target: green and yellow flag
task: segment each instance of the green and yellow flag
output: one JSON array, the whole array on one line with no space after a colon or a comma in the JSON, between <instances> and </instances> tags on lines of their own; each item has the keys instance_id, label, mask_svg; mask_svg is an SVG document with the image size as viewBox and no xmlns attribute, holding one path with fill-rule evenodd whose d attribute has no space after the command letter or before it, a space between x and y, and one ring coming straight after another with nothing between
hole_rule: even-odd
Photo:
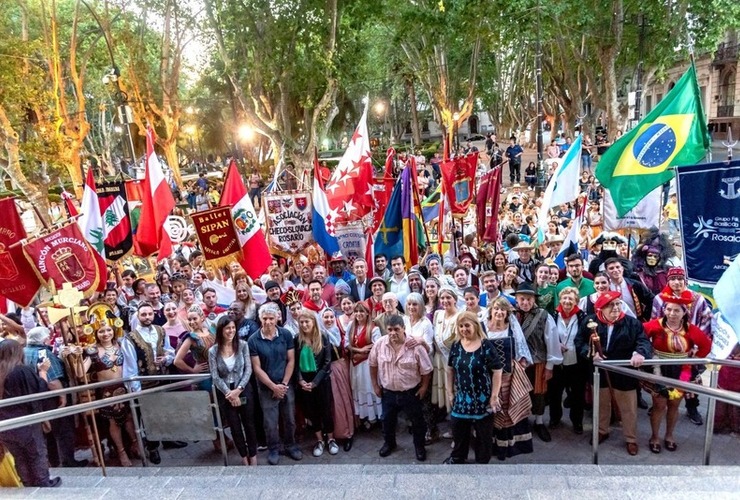
<instances>
[{"instance_id":1,"label":"green and yellow flag","mask_svg":"<svg viewBox=\"0 0 740 500\"><path fill-rule=\"evenodd\" d=\"M620 217L636 206L638 202L654 189L674 177L674 171L669 167L696 164L703 158L710 145L710 138L701 102L695 68L693 63L673 88L637 126L614 143L602 156L596 168L595 174L603 186L609 189Z\"/></svg>"}]
</instances>

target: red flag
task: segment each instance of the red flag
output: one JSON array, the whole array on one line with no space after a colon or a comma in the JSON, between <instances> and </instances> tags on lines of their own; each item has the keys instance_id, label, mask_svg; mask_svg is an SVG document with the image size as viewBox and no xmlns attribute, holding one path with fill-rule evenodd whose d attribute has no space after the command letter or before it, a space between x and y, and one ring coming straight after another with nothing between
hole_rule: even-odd
<instances>
[{"instance_id":1,"label":"red flag","mask_svg":"<svg viewBox=\"0 0 740 500\"><path fill-rule=\"evenodd\" d=\"M242 249L241 264L248 275L253 279L258 279L262 274L272 263L272 257L268 248L264 233L260 226L256 213L237 167L236 162L232 159L227 172L219 206L230 208L239 243Z\"/></svg>"},{"instance_id":2,"label":"red flag","mask_svg":"<svg viewBox=\"0 0 740 500\"><path fill-rule=\"evenodd\" d=\"M374 239L373 237L374 231L369 229L366 233L367 238L366 245L365 254L365 258L367 266L367 279L370 279L374 277L374 260L375 256L374 247Z\"/></svg>"},{"instance_id":3,"label":"red flag","mask_svg":"<svg viewBox=\"0 0 740 500\"><path fill-rule=\"evenodd\" d=\"M172 243L168 234L164 228L165 223L170 213L175 206L175 201L165 178L160 162L154 151L154 130L149 125L146 132L146 171L143 185L141 214L135 238L142 256L148 256L158 251L158 261L170 256L172 252Z\"/></svg>"},{"instance_id":4,"label":"red flag","mask_svg":"<svg viewBox=\"0 0 740 500\"><path fill-rule=\"evenodd\" d=\"M17 211L14 198L10 197L0 200L0 212L3 216L0 220L0 294L24 307L30 304L41 286L39 279L24 255L20 244L15 244L26 238L27 234ZM2 302L6 301L2 298Z\"/></svg>"},{"instance_id":5,"label":"red flag","mask_svg":"<svg viewBox=\"0 0 740 500\"><path fill-rule=\"evenodd\" d=\"M501 174L502 170L501 166L492 170L482 177L476 200L477 216L477 232L482 242L497 242L498 218L498 214L500 201Z\"/></svg>"},{"instance_id":6,"label":"red flag","mask_svg":"<svg viewBox=\"0 0 740 500\"><path fill-rule=\"evenodd\" d=\"M453 216L465 216L469 206L473 199L474 195L478 153L476 153L448 161L442 161L441 166L442 180L445 190L448 195L449 206Z\"/></svg>"},{"instance_id":7,"label":"red flag","mask_svg":"<svg viewBox=\"0 0 740 500\"><path fill-rule=\"evenodd\" d=\"M395 149L393 147L389 147L387 151L385 166L385 178L392 178L393 176L394 164L394 160L396 153Z\"/></svg>"},{"instance_id":8,"label":"red flag","mask_svg":"<svg viewBox=\"0 0 740 500\"><path fill-rule=\"evenodd\" d=\"M70 193L63 189L60 195L64 201L67 213L69 218L76 217L79 213L73 201L73 197Z\"/></svg>"}]
</instances>

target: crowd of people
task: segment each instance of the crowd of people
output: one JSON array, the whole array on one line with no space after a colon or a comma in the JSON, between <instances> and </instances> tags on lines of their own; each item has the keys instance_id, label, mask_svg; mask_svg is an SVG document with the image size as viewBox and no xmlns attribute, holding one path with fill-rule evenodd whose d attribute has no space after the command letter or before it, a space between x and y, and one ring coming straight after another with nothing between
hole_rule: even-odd
<instances>
[{"instance_id":1,"label":"crowd of people","mask_svg":"<svg viewBox=\"0 0 740 500\"><path fill-rule=\"evenodd\" d=\"M686 276L669 238L656 230L648 233L633 250L619 234L600 231L599 189L585 168L581 199L553 210L545 244L535 247L537 199L532 190L519 187L515 169L511 186L505 190L499 224L501 242L481 244L474 233L457 228L450 249L440 256L429 247L418 265L408 267L403 256L377 254L372 262L342 256L275 258L263 277L251 279L236 261L224 269L209 268L198 249L186 248L161 261L153 278L140 277L132 270L112 270L106 291L90 301L102 304L104 315L88 315L87 324L74 332L65 321L50 325L46 307L26 308L0 316L4 330L0 350L0 395L9 398L82 383L168 373L211 374L197 389L214 388L224 422L244 465L257 465L259 450L267 450L265 462L276 466L284 455L296 461L304 457L299 443L309 439L313 457L351 452L356 433L382 428L381 458L396 452L399 414L410 424L416 461L427 460L426 447L451 439L450 464L466 463L471 446L477 464L534 452L535 441L551 442L553 428L583 435L586 413L591 410L593 391L600 390L598 442L609 439L614 414L619 415L627 454L638 455L637 408L649 408L645 396L651 397L649 451L676 451L682 438L674 432L683 400L691 422L702 425L697 398L690 393L616 374L601 377L602 387L591 387L593 360L624 360L637 369L651 357L674 359L707 356L711 346L711 309L703 296L687 288ZM59 479L49 479L48 465L85 466L74 457L74 417L0 434L3 449L12 453L22 483L29 486L55 486ZM97 414L102 439L122 467L139 457L128 405L110 405ZM578 203L590 203L578 251L568 254L562 267L555 263L565 232L573 223ZM51 397L43 401L0 408L3 420L72 402ZM670 378L699 381L702 367L676 365L648 368ZM157 382L129 382L105 387L95 393L98 399L154 387ZM185 447L187 443L145 441L146 460L160 464L159 449ZM738 415L731 409L719 413L729 428L738 427ZM737 384L737 372L723 369L725 385ZM235 300L223 304L223 290L230 290Z\"/></svg>"}]
</instances>

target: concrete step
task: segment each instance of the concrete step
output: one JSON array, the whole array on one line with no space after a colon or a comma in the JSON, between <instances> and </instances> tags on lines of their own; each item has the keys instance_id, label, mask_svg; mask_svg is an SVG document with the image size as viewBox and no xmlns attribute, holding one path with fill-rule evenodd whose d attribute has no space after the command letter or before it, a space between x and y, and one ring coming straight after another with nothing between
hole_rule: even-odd
<instances>
[{"instance_id":1,"label":"concrete step","mask_svg":"<svg viewBox=\"0 0 740 500\"><path fill-rule=\"evenodd\" d=\"M625 499L664 498L672 500L701 498L703 494L714 499L737 498L740 490L740 467L726 466L616 466L526 464L519 465L503 464L454 466L434 465L299 465L275 466L108 468L108 477L102 477L100 469L56 469L51 473L63 477L63 486L57 489L0 489L0 498L36 498L49 497L69 499L122 498L173 499L307 499L378 499L387 498L400 499L475 498L538 499L562 498L567 499Z\"/></svg>"}]
</instances>

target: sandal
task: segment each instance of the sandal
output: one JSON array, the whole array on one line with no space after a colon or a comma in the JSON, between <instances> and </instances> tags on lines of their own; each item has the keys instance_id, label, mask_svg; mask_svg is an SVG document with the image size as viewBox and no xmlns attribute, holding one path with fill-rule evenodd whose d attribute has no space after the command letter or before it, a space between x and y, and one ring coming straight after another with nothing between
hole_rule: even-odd
<instances>
[{"instance_id":1,"label":"sandal","mask_svg":"<svg viewBox=\"0 0 740 500\"><path fill-rule=\"evenodd\" d=\"M659 442L651 442L653 441L649 442L649 449L652 453L659 454L661 451L661 446Z\"/></svg>"},{"instance_id":2,"label":"sandal","mask_svg":"<svg viewBox=\"0 0 740 500\"><path fill-rule=\"evenodd\" d=\"M672 452L677 450L677 443L673 441L664 440L664 445L667 450Z\"/></svg>"}]
</instances>

